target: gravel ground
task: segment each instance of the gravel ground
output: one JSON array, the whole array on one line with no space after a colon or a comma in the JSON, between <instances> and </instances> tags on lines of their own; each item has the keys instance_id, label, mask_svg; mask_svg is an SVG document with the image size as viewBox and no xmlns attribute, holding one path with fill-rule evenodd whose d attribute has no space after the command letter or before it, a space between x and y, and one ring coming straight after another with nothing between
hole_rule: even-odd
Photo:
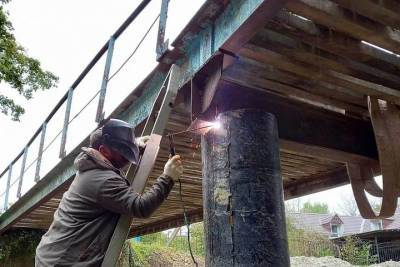
<instances>
[{"instance_id":1,"label":"gravel ground","mask_svg":"<svg viewBox=\"0 0 400 267\"><path fill-rule=\"evenodd\" d=\"M154 253L151 257L149 266L156 267L187 267L194 266L190 257L190 256L184 254L178 253L169 253L165 251L159 253ZM330 257L308 257L301 256L297 257L291 257L291 267L352 267L356 266L337 258L329 256ZM369 267L400 267L400 262L391 262L393 261L379 264L371 265ZM204 267L204 258L200 257L196 257L200 267Z\"/></svg>"},{"instance_id":2,"label":"gravel ground","mask_svg":"<svg viewBox=\"0 0 400 267\"><path fill-rule=\"evenodd\" d=\"M354 266L347 262L337 258L333 257L308 257L301 256L297 257L291 257L291 266L294 267L350 267ZM386 262L379 264L369 265L372 267L372 266L381 267L400 267L400 262L396 262L390 261L391 262Z\"/></svg>"}]
</instances>

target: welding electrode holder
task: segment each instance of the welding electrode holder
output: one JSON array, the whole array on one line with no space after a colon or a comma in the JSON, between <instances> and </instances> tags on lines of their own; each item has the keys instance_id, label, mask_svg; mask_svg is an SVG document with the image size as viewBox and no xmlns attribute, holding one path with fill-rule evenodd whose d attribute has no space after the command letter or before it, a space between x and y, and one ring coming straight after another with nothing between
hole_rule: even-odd
<instances>
[{"instance_id":1,"label":"welding electrode holder","mask_svg":"<svg viewBox=\"0 0 400 267\"><path fill-rule=\"evenodd\" d=\"M169 147L170 157L172 157L176 155L176 152L174 144L173 135L168 135L169 143Z\"/></svg>"}]
</instances>

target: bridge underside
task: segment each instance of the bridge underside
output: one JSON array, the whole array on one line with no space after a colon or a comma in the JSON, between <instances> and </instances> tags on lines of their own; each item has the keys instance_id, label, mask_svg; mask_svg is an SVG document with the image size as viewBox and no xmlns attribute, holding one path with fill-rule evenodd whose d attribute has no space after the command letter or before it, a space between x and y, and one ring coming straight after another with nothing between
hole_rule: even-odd
<instances>
[{"instance_id":1,"label":"bridge underside","mask_svg":"<svg viewBox=\"0 0 400 267\"><path fill-rule=\"evenodd\" d=\"M329 0L288 1L283 9L277 8L270 20L259 20L260 13L255 13L246 18L246 27L238 29L232 36L248 36L244 31L253 33L247 38L231 38L230 42L222 45L226 65L221 66L221 76L209 102L206 113L218 107L220 111L239 108L258 108L267 110L277 117L281 144L280 155L285 198L289 199L324 190L349 183L346 163L355 163L376 165L378 158L373 129L370 121L366 96L371 95L399 104L399 79L400 57L393 53L400 53L400 34L398 30L387 31L400 26L398 5L393 5L394 1L381 1L367 0L359 5L353 1ZM202 220L202 167L199 136L189 133L175 137L176 149L183 158L185 170L182 180L183 199L192 223ZM52 191L45 194L34 204L21 211L19 216L12 221L11 227L48 228L62 195L67 189L73 178L70 172ZM183 224L182 208L178 195L179 186L175 186L167 201L149 219L135 219L131 229L131 236L154 232ZM191 123L190 87L192 75L185 82L179 96L180 104L176 106L168 124L166 132L184 131ZM139 102L147 90L146 86L157 74L166 72L169 61L180 56L173 50L139 88L114 112L114 116L129 118L129 107ZM202 34L199 19L203 18L206 9L202 9L191 22L175 45L180 46L184 35ZM168 156L168 144L164 142L148 185L159 175ZM197 80L210 80L207 70L212 62L209 56L194 73ZM78 147L65 161L71 161L79 151ZM393 52L391 53L370 45L370 43ZM205 86L199 89L207 94L209 89ZM193 68L187 64L183 64L182 68ZM376 167L376 175L381 170Z\"/></svg>"},{"instance_id":2,"label":"bridge underside","mask_svg":"<svg viewBox=\"0 0 400 267\"><path fill-rule=\"evenodd\" d=\"M281 149L281 163L282 173L286 194L291 197L299 196L311 192L322 189L321 180L329 187L347 183L348 181L343 163L335 162L301 154L285 149ZM185 206L189 211L191 218L191 222L202 220L202 166L200 148L200 141L198 135L190 134L184 134L175 138L176 150L183 158L185 170L182 179L182 195L184 200ZM132 226L132 235L143 234L182 225L183 220L182 213L182 208L178 193L179 188L177 184L173 189L167 201L148 219L135 219ZM47 229L51 223L53 218L53 214L59 203L63 193L68 189L69 181L55 192L53 197L37 206L34 210L25 215L14 224L13 227L22 227ZM185 130L190 124L190 114L180 111L176 111L172 114L167 128L167 132L174 132ZM164 141L156 165L148 182L149 187L161 173L169 154L168 143ZM301 184L304 188L304 183L308 184L308 192L297 192L296 184Z\"/></svg>"}]
</instances>

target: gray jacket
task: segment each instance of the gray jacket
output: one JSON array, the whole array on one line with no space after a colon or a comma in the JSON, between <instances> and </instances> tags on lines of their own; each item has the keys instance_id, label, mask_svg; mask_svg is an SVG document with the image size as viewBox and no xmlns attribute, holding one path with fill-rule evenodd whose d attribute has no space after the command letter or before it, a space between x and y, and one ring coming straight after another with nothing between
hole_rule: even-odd
<instances>
[{"instance_id":1,"label":"gray jacket","mask_svg":"<svg viewBox=\"0 0 400 267\"><path fill-rule=\"evenodd\" d=\"M83 148L83 152L76 158L74 165L78 171L69 189L65 192L57 210L54 215L54 219L48 231L42 238L36 250L35 266L100 266L120 214L127 214L141 218L149 217L165 200L173 186L173 181L170 177L160 176L152 188L141 195L136 193L129 186L129 182L118 169L114 168L111 163L96 150L89 148Z\"/></svg>"}]
</instances>

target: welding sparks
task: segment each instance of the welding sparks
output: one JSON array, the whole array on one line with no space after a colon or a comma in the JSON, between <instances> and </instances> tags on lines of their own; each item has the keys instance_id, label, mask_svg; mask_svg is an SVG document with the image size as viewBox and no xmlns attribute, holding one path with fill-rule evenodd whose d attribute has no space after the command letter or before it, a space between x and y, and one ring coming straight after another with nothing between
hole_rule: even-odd
<instances>
[{"instance_id":1,"label":"welding sparks","mask_svg":"<svg viewBox=\"0 0 400 267\"><path fill-rule=\"evenodd\" d=\"M212 122L211 126L213 129L217 129L216 130L221 128L221 123L218 121L214 121L215 122Z\"/></svg>"},{"instance_id":2,"label":"welding sparks","mask_svg":"<svg viewBox=\"0 0 400 267\"><path fill-rule=\"evenodd\" d=\"M216 130L222 128L222 124L218 121L213 121L213 122L202 120L196 119L189 127L188 129L183 131L171 133L165 136L172 136L186 133L190 132L202 135L206 134L208 132L213 129Z\"/></svg>"},{"instance_id":3,"label":"welding sparks","mask_svg":"<svg viewBox=\"0 0 400 267\"><path fill-rule=\"evenodd\" d=\"M209 122L205 122L205 120L202 126L196 129L193 129L193 132L198 132L196 133L204 134L211 130L217 130L221 128L221 123L219 121Z\"/></svg>"}]
</instances>

